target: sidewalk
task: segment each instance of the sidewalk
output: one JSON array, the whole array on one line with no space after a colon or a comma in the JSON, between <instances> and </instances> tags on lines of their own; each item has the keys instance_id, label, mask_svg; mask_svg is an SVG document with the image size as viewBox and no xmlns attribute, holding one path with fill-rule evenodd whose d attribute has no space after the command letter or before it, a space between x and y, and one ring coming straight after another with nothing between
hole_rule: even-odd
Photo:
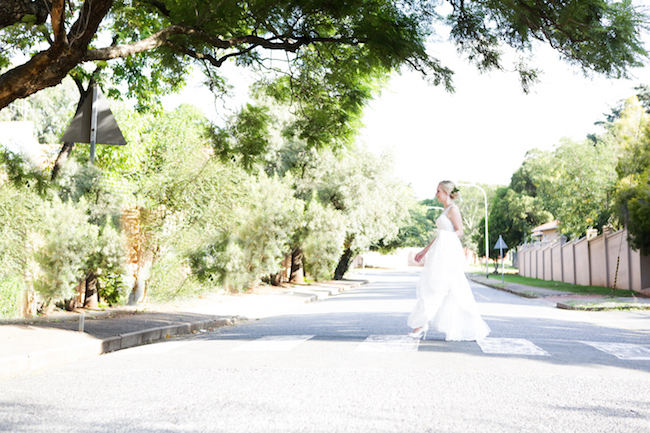
<instances>
[{"instance_id":1,"label":"sidewalk","mask_svg":"<svg viewBox=\"0 0 650 433\"><path fill-rule=\"evenodd\" d=\"M56 313L49 316L30 320L0 321L0 380L24 374L33 373L62 364L126 348L166 339L174 336L201 332L269 316L287 313L302 304L326 298L366 283L364 280L343 280L309 285L296 285L289 288L261 288L251 294L237 295L212 295L196 300L159 305L148 304L97 311Z\"/></svg>"},{"instance_id":2,"label":"sidewalk","mask_svg":"<svg viewBox=\"0 0 650 433\"><path fill-rule=\"evenodd\" d=\"M502 283L500 278L491 278L488 280L485 275L469 274L468 278L475 282L495 289L500 290L524 297L531 298L541 298L546 301L551 303L555 303L557 308L565 309L597 311L617 309L650 309L650 299L641 297L608 297L604 295L582 295L570 292L536 287L513 283Z\"/></svg>"}]
</instances>

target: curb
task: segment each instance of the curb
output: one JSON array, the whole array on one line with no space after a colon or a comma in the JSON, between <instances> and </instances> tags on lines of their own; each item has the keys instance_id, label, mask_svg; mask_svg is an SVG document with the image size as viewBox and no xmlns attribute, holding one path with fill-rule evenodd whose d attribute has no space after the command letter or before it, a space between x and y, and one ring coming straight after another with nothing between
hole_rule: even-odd
<instances>
[{"instance_id":1,"label":"curb","mask_svg":"<svg viewBox=\"0 0 650 433\"><path fill-rule=\"evenodd\" d=\"M585 301L580 304L570 304L566 302L556 302L556 308L565 310L582 311L601 311L624 310L650 310L650 305L646 306L643 304L639 305L635 303L621 302L617 304L613 304L605 302L598 303ZM543 299L547 297L561 296L563 295L550 295L540 294L534 291L528 292L524 292L497 286L472 278L468 276L467 278L472 281L481 285L513 294L521 297L539 299ZM571 297L570 294L565 296ZM589 304L589 306L585 306L585 304Z\"/></svg>"},{"instance_id":2,"label":"curb","mask_svg":"<svg viewBox=\"0 0 650 433\"><path fill-rule=\"evenodd\" d=\"M580 305L573 305L562 303L557 303L557 308L569 310L580 311L596 311L631 310L650 310L650 306L642 304L627 303L623 303L611 305L610 304L604 305L597 305L597 304L588 306Z\"/></svg>"}]
</instances>

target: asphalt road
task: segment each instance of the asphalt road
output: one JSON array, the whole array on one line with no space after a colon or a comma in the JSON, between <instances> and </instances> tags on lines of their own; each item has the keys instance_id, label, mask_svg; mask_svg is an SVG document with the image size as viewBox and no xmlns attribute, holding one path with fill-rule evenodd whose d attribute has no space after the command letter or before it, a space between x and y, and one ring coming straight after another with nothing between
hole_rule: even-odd
<instances>
[{"instance_id":1,"label":"asphalt road","mask_svg":"<svg viewBox=\"0 0 650 433\"><path fill-rule=\"evenodd\" d=\"M483 314L493 333L483 342L445 342L441 334L430 333L424 342L407 338L406 318L413 304L417 274L378 272L365 275L372 283L319 302L302 306L289 313L189 337L128 349L92 359L80 361L39 374L0 383L0 431L49 432L206 432L650 432L650 312L586 312L559 310L541 300L528 299L476 285L472 287Z\"/></svg>"}]
</instances>

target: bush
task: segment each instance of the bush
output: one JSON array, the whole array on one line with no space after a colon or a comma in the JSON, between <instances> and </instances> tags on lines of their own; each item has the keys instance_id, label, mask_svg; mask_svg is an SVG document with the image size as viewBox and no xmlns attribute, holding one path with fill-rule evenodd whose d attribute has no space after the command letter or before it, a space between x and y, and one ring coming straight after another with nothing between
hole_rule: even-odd
<instances>
[{"instance_id":1,"label":"bush","mask_svg":"<svg viewBox=\"0 0 650 433\"><path fill-rule=\"evenodd\" d=\"M187 298L199 295L209 290L212 286L199 281L196 276L192 274L190 267L181 260L172 251L163 256L153 264L149 280L147 282L147 295L150 300L155 301L169 301L180 298Z\"/></svg>"},{"instance_id":2,"label":"bush","mask_svg":"<svg viewBox=\"0 0 650 433\"><path fill-rule=\"evenodd\" d=\"M107 219L105 224L99 232L98 236L94 241L94 251L89 256L86 262L86 272L92 272L97 276L99 296L111 305L121 305L127 302L130 291L134 284L134 278L126 272L125 265L124 236L114 228L111 219Z\"/></svg>"},{"instance_id":3,"label":"bush","mask_svg":"<svg viewBox=\"0 0 650 433\"><path fill-rule=\"evenodd\" d=\"M89 223L87 214L83 211L83 206L78 206L71 202L62 202L57 196L53 196L50 203L45 202L42 211L41 226L42 242L35 250L34 254L41 271L36 277L34 283L34 288L43 298L46 304L72 298L75 294L75 288L82 279L86 277L86 260L93 253L98 235L99 228Z\"/></svg>"},{"instance_id":4,"label":"bush","mask_svg":"<svg viewBox=\"0 0 650 433\"><path fill-rule=\"evenodd\" d=\"M240 291L257 285L263 277L280 272L281 262L289 248L292 233L302 223L302 201L295 199L289 186L281 180L267 177L263 173L248 177L244 182L249 194L241 198L238 205L233 211L237 218L232 225L214 236L211 243L202 249L197 249L189 256L193 271L201 281L209 281L222 284L231 291Z\"/></svg>"},{"instance_id":5,"label":"bush","mask_svg":"<svg viewBox=\"0 0 650 433\"><path fill-rule=\"evenodd\" d=\"M0 318L15 318L20 316L21 302L21 298L25 288L23 279L18 277L12 276L14 277L8 277L0 278Z\"/></svg>"},{"instance_id":6,"label":"bush","mask_svg":"<svg viewBox=\"0 0 650 433\"><path fill-rule=\"evenodd\" d=\"M312 201L304 214L307 221L307 235L304 239L303 246L305 269L315 281L333 278L334 271L343 251L343 243L345 239L347 225L343 214L330 206L325 207L316 201Z\"/></svg>"}]
</instances>

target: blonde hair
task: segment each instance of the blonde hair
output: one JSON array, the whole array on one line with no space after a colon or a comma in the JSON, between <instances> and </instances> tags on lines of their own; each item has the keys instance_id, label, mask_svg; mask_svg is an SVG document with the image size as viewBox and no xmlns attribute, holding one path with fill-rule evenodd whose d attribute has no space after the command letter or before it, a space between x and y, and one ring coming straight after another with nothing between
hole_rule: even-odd
<instances>
[{"instance_id":1,"label":"blonde hair","mask_svg":"<svg viewBox=\"0 0 650 433\"><path fill-rule=\"evenodd\" d=\"M444 180L439 183L439 185L445 192L449 194L451 200L456 200L459 196L459 192L454 182L448 180Z\"/></svg>"}]
</instances>

